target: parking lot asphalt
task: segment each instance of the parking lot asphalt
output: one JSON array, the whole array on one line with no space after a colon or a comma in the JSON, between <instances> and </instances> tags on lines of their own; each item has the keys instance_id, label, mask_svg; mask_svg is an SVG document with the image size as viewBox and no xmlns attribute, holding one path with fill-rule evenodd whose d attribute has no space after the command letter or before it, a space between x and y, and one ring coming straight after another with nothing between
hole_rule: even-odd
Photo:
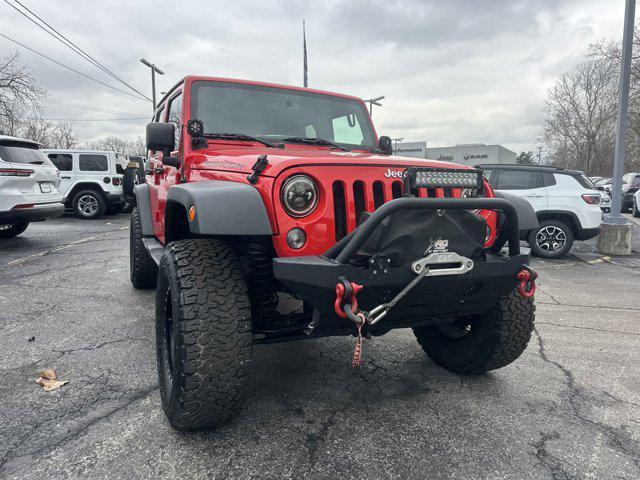
<instances>
[{"instance_id":1,"label":"parking lot asphalt","mask_svg":"<svg viewBox=\"0 0 640 480\"><path fill-rule=\"evenodd\" d=\"M460 377L443 370L426 357L409 330L400 330L364 343L362 368L351 369L353 338L337 338L255 347L251 390L241 417L212 432L184 434L171 429L161 412L155 367L153 291L134 291L128 279L128 216L120 215L91 222L65 217L33 225L21 236L0 244L0 478L349 478L579 479L640 478L640 252L621 260L594 254L591 244L577 244L574 254L560 261L533 261L539 273L536 329L524 356L506 368L478 377ZM35 382L39 370L53 368L68 385L47 394ZM638 224L634 241L638 250Z\"/></svg>"}]
</instances>

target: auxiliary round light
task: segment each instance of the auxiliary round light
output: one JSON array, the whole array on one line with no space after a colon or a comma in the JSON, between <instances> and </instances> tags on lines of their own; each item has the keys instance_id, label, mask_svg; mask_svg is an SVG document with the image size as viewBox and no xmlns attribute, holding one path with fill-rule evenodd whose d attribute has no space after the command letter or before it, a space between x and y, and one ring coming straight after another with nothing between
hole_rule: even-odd
<instances>
[{"instance_id":1,"label":"auxiliary round light","mask_svg":"<svg viewBox=\"0 0 640 480\"><path fill-rule=\"evenodd\" d=\"M286 236L286 241L288 246L294 250L298 250L302 248L306 242L306 236L305 232L300 228L297 227L290 229Z\"/></svg>"}]
</instances>

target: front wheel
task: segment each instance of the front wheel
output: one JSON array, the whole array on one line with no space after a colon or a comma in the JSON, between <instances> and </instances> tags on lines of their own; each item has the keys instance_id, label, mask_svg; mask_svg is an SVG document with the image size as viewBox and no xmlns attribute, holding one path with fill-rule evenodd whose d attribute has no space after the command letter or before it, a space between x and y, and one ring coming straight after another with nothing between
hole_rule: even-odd
<instances>
[{"instance_id":1,"label":"front wheel","mask_svg":"<svg viewBox=\"0 0 640 480\"><path fill-rule=\"evenodd\" d=\"M245 282L238 257L228 243L220 240L192 239L172 242L166 248L160 263L156 296L156 344L160 389L163 409L171 425L178 430L195 430L209 428L222 423L238 413L249 379L252 340L251 311Z\"/></svg>"},{"instance_id":2,"label":"front wheel","mask_svg":"<svg viewBox=\"0 0 640 480\"><path fill-rule=\"evenodd\" d=\"M153 259L148 252L143 242L143 234L140 213L137 208L134 208L130 220L130 280L135 289L141 289L156 287L156 282L158 270L157 266Z\"/></svg>"},{"instance_id":3,"label":"front wheel","mask_svg":"<svg viewBox=\"0 0 640 480\"><path fill-rule=\"evenodd\" d=\"M414 333L423 349L432 360L446 369L459 374L479 374L506 366L516 360L524 351L531 337L535 319L535 308L532 298L524 298L515 289L484 314L459 318L452 323L414 328Z\"/></svg>"},{"instance_id":4,"label":"front wheel","mask_svg":"<svg viewBox=\"0 0 640 480\"><path fill-rule=\"evenodd\" d=\"M574 239L573 233L569 226L563 222L558 220L545 220L539 223L538 228L531 231L528 237L528 242L531 248L533 254L539 257L556 259L562 257L568 253L572 246Z\"/></svg>"},{"instance_id":5,"label":"front wheel","mask_svg":"<svg viewBox=\"0 0 640 480\"><path fill-rule=\"evenodd\" d=\"M30 222L22 222L20 223L4 225L0 225L0 238L12 238L23 233L27 228Z\"/></svg>"}]
</instances>

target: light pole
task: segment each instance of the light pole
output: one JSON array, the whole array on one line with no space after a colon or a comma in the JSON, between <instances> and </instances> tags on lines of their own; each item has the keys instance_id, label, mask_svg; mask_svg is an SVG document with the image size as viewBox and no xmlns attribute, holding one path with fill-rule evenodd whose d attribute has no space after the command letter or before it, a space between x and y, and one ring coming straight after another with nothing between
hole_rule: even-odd
<instances>
[{"instance_id":1,"label":"light pole","mask_svg":"<svg viewBox=\"0 0 640 480\"><path fill-rule=\"evenodd\" d=\"M373 105L380 106L381 106L381 102L380 104L379 101L385 99L385 96L381 96L366 100L365 99L365 103L369 103L370 116L371 114L372 116L372 109Z\"/></svg>"},{"instance_id":2,"label":"light pole","mask_svg":"<svg viewBox=\"0 0 640 480\"><path fill-rule=\"evenodd\" d=\"M162 75L165 73L159 69L152 63L141 57L140 62L147 66L151 69L152 89L152 98L153 110L155 113L156 105L156 99L155 78L155 73Z\"/></svg>"},{"instance_id":3,"label":"light pole","mask_svg":"<svg viewBox=\"0 0 640 480\"><path fill-rule=\"evenodd\" d=\"M398 138L393 138L392 141L393 141L395 146L394 145L394 150L397 155L398 143L404 140L403 136Z\"/></svg>"},{"instance_id":4,"label":"light pole","mask_svg":"<svg viewBox=\"0 0 640 480\"><path fill-rule=\"evenodd\" d=\"M622 60L620 77L617 127L614 161L611 206L610 214L606 215L601 226L596 248L599 253L625 255L631 254L632 225L626 218L621 215L622 177L624 168L625 146L626 141L628 107L634 26L635 8L636 0L627 0L626 3L623 33Z\"/></svg>"}]
</instances>

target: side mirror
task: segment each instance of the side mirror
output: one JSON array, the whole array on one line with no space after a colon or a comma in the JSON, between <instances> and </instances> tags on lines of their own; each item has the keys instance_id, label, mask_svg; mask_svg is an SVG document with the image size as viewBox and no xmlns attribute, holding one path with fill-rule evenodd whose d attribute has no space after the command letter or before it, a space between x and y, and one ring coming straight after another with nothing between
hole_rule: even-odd
<instances>
[{"instance_id":1,"label":"side mirror","mask_svg":"<svg viewBox=\"0 0 640 480\"><path fill-rule=\"evenodd\" d=\"M171 151L175 150L175 127L173 123L152 122L146 125L146 145L148 150L161 151L165 157L169 156Z\"/></svg>"},{"instance_id":2,"label":"side mirror","mask_svg":"<svg viewBox=\"0 0 640 480\"><path fill-rule=\"evenodd\" d=\"M379 138L379 142L378 144L379 148L383 153L387 155L391 155L393 153L392 150L392 142L389 136L382 136Z\"/></svg>"}]
</instances>

